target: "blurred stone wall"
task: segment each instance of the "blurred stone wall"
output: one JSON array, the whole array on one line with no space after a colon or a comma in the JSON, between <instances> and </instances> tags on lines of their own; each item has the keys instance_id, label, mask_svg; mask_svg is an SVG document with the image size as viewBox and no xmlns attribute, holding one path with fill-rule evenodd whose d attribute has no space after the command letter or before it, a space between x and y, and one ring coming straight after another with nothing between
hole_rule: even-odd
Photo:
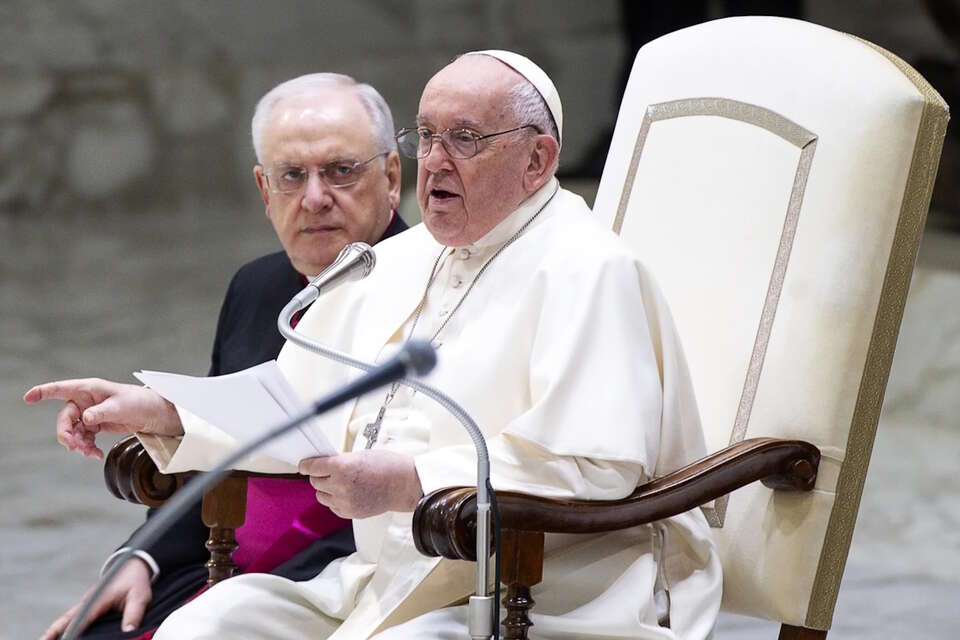
<instances>
[{"instance_id":1,"label":"blurred stone wall","mask_svg":"<svg viewBox=\"0 0 960 640\"><path fill-rule=\"evenodd\" d=\"M257 204L250 174L253 158L248 129L254 102L275 83L302 73L326 70L344 72L376 86L393 106L397 127L412 123L420 90L428 77L459 51L500 46L524 52L540 63L554 79L563 97L567 124L561 165L575 166L613 122L620 75L627 51L621 31L621 4L613 0L350 0L346 1L164 0L5 0L0 6L0 215L79 210L164 208L215 202L218 207ZM938 33L920 0L869 0L848 3L809 0L804 6L807 19L862 35L911 59L924 56L956 62L956 50ZM705 18L723 15L725 3L711 0Z\"/></svg>"},{"instance_id":2,"label":"blurred stone wall","mask_svg":"<svg viewBox=\"0 0 960 640\"><path fill-rule=\"evenodd\" d=\"M564 145L572 155L582 149L595 121L611 120L623 48L618 35L617 2L541 1L519 3L482 0L355 0L336 2L301 1L79 0L48 2L5 0L0 6L0 213L110 207L175 206L186 201L257 202L250 171L254 162L248 124L256 100L275 83L303 73L328 70L350 74L377 87L393 107L397 126L412 123L420 90L430 75L460 51L483 47L510 47L524 52L541 62L559 85L573 124Z\"/></svg>"}]
</instances>

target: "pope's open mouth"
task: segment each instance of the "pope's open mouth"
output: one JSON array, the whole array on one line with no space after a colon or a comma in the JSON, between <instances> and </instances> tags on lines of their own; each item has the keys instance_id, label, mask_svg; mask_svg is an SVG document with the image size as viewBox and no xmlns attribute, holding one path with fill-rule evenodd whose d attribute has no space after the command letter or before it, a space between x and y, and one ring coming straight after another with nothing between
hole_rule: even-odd
<instances>
[{"instance_id":1,"label":"pope's open mouth","mask_svg":"<svg viewBox=\"0 0 960 640\"><path fill-rule=\"evenodd\" d=\"M459 197L458 194L453 193L445 190L439 189L433 189L429 192L431 197L441 201Z\"/></svg>"}]
</instances>

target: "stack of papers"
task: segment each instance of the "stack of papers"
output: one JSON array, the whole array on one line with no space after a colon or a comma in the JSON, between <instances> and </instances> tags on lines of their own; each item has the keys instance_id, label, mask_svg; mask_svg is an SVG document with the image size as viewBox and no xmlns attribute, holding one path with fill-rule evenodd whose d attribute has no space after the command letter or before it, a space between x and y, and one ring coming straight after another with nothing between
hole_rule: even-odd
<instances>
[{"instance_id":1,"label":"stack of papers","mask_svg":"<svg viewBox=\"0 0 960 640\"><path fill-rule=\"evenodd\" d=\"M299 399L274 360L235 373L213 377L198 377L154 371L139 371L132 375L168 400L235 438L241 444L248 442L305 410L307 406ZM304 458L333 455L337 453L323 432L316 427L315 420L308 420L297 428L263 446L260 452L294 465Z\"/></svg>"}]
</instances>

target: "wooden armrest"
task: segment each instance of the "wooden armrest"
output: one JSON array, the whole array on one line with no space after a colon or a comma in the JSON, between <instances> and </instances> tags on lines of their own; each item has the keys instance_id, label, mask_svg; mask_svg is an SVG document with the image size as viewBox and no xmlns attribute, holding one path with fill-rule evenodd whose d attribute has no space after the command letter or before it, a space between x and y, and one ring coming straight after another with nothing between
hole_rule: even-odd
<instances>
[{"instance_id":1,"label":"wooden armrest","mask_svg":"<svg viewBox=\"0 0 960 640\"><path fill-rule=\"evenodd\" d=\"M159 507L181 487L191 473L162 474L135 435L131 435L117 441L108 453L104 462L104 476L106 485L111 494L119 499L151 507ZM270 474L235 470L230 473L230 477L238 478L261 477L288 479L304 479L301 474Z\"/></svg>"},{"instance_id":2,"label":"wooden armrest","mask_svg":"<svg viewBox=\"0 0 960 640\"><path fill-rule=\"evenodd\" d=\"M814 487L821 452L816 447L803 441L768 438L755 438L739 442L674 472L641 485L627 498L611 501L558 500L510 492L497 492L501 529L534 532L573 533L596 533L618 530L666 518L692 509L758 480L773 489L807 491ZM476 561L476 488L455 488L438 490L422 498L413 516L414 540L418 550L425 555Z\"/></svg>"},{"instance_id":3,"label":"wooden armrest","mask_svg":"<svg viewBox=\"0 0 960 640\"><path fill-rule=\"evenodd\" d=\"M111 494L120 499L150 507L159 507L177 491L184 483L187 474L162 474L137 438L132 435L117 441L108 453L104 462L104 477L106 485Z\"/></svg>"}]
</instances>

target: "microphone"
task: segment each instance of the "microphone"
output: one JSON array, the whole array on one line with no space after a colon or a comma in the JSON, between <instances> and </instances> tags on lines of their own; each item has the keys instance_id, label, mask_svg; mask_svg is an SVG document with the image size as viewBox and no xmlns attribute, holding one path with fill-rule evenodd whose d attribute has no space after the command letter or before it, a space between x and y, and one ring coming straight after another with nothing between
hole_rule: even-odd
<instances>
[{"instance_id":1,"label":"microphone","mask_svg":"<svg viewBox=\"0 0 960 640\"><path fill-rule=\"evenodd\" d=\"M311 281L294 299L298 301L298 305L294 312L312 304L320 295L345 283L362 279L369 275L376 263L375 253L367 243L355 242L345 246L334 261Z\"/></svg>"},{"instance_id":2,"label":"microphone","mask_svg":"<svg viewBox=\"0 0 960 640\"><path fill-rule=\"evenodd\" d=\"M345 394L336 404L355 398L365 393L408 377L424 375L432 370L436 364L436 351L427 340L412 340L405 343L398 353L384 363L375 366L367 371L366 374L344 387L339 393ZM329 401L325 398L314 404L314 412L318 414L335 405L325 406L318 403Z\"/></svg>"},{"instance_id":3,"label":"microphone","mask_svg":"<svg viewBox=\"0 0 960 640\"><path fill-rule=\"evenodd\" d=\"M129 541L128 547L106 571L85 599L62 636L62 640L74 640L79 632L78 627L113 578L134 553L157 540L190 506L199 500L207 489L220 482L232 466L268 442L292 430L303 422L368 392L413 375L425 375L436 365L436 353L428 341L408 341L396 355L340 388L316 400L305 410L244 445L226 457L211 470L197 475L160 508L138 531Z\"/></svg>"},{"instance_id":4,"label":"microphone","mask_svg":"<svg viewBox=\"0 0 960 640\"><path fill-rule=\"evenodd\" d=\"M420 339L407 341L402 349L391 359L400 362L404 368L401 378L409 377L412 375L423 376L430 372L436 365L437 360L436 351L429 341ZM389 361L382 366L389 365Z\"/></svg>"}]
</instances>

